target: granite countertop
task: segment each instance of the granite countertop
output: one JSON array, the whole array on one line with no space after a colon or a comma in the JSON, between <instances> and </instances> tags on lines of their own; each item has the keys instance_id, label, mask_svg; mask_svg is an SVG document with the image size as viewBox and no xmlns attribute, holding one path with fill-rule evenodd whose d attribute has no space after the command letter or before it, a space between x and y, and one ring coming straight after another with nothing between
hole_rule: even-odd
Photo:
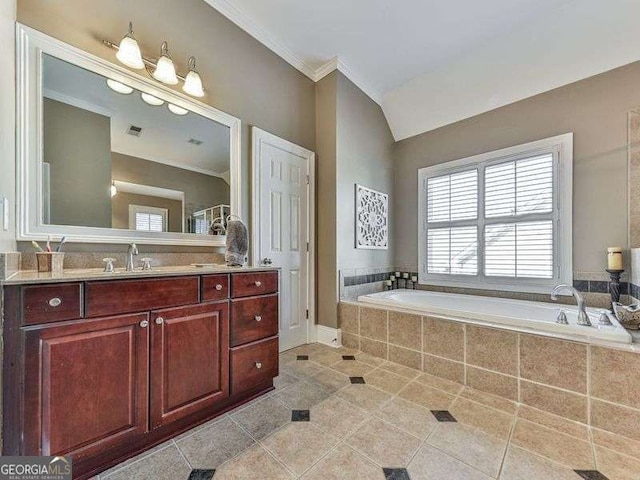
<instances>
[{"instance_id":1,"label":"granite countertop","mask_svg":"<svg viewBox=\"0 0 640 480\"><path fill-rule=\"evenodd\" d=\"M16 272L3 281L1 285L15 285L49 283L59 283L77 281L84 281L138 278L180 276L225 273L236 273L280 270L276 267L229 267L225 265L209 265L201 267L189 265L185 266L175 266L155 267L149 271L136 270L128 272L122 267L111 273L104 272L102 268L72 269L66 269L61 273L42 272L27 270Z\"/></svg>"}]
</instances>

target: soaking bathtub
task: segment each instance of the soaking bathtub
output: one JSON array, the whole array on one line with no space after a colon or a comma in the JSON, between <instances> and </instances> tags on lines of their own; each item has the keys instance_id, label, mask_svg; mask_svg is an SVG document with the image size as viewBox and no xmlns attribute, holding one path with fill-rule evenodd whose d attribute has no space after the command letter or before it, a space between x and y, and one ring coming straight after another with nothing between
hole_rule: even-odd
<instances>
[{"instance_id":1,"label":"soaking bathtub","mask_svg":"<svg viewBox=\"0 0 640 480\"><path fill-rule=\"evenodd\" d=\"M560 336L588 342L599 341L632 344L632 337L620 324L613 315L609 314L612 325L600 325L598 321L602 309L586 309L593 326L582 326L577 324L577 306L569 305L478 296L470 295L399 289L359 296L357 301L386 307L391 310L398 309L428 315L433 315L488 325L497 325L519 330ZM560 309L565 311L569 325L555 323Z\"/></svg>"}]
</instances>

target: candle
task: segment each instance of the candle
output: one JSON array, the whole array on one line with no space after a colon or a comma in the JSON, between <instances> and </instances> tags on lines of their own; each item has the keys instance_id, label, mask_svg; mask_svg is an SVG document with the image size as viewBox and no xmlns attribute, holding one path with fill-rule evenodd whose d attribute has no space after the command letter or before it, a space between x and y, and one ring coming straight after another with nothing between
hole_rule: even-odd
<instances>
[{"instance_id":1,"label":"candle","mask_svg":"<svg viewBox=\"0 0 640 480\"><path fill-rule=\"evenodd\" d=\"M623 264L622 247L608 247L608 270L623 270Z\"/></svg>"},{"instance_id":2,"label":"candle","mask_svg":"<svg viewBox=\"0 0 640 480\"><path fill-rule=\"evenodd\" d=\"M398 278L400 277L400 272L395 272L395 277Z\"/></svg>"},{"instance_id":3,"label":"candle","mask_svg":"<svg viewBox=\"0 0 640 480\"><path fill-rule=\"evenodd\" d=\"M391 280L387 280L386 283L387 286L391 286L392 285L392 281Z\"/></svg>"},{"instance_id":4,"label":"candle","mask_svg":"<svg viewBox=\"0 0 640 480\"><path fill-rule=\"evenodd\" d=\"M411 279L411 281L415 283L416 281L417 283L417 276L412 276Z\"/></svg>"},{"instance_id":5,"label":"candle","mask_svg":"<svg viewBox=\"0 0 640 480\"><path fill-rule=\"evenodd\" d=\"M405 273L407 272L403 273L403 277L404 279L408 279L409 277L409 273Z\"/></svg>"},{"instance_id":6,"label":"candle","mask_svg":"<svg viewBox=\"0 0 640 480\"><path fill-rule=\"evenodd\" d=\"M395 275L391 275L390 277L390 281L394 281L396 280L396 276Z\"/></svg>"}]
</instances>

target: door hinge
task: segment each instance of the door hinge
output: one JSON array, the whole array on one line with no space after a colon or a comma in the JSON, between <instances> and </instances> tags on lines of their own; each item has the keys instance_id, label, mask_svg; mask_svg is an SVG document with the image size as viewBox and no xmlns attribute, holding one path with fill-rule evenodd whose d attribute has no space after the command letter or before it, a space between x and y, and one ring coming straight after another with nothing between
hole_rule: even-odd
<instances>
[{"instance_id":1,"label":"door hinge","mask_svg":"<svg viewBox=\"0 0 640 480\"><path fill-rule=\"evenodd\" d=\"M309 252L309 242L307 242L306 245L306 251Z\"/></svg>"},{"instance_id":2,"label":"door hinge","mask_svg":"<svg viewBox=\"0 0 640 480\"><path fill-rule=\"evenodd\" d=\"M306 313L306 319L309 319L309 311L307 308Z\"/></svg>"},{"instance_id":3,"label":"door hinge","mask_svg":"<svg viewBox=\"0 0 640 480\"><path fill-rule=\"evenodd\" d=\"M309 185L310 183L310 177L308 174L306 177L306 184Z\"/></svg>"}]
</instances>

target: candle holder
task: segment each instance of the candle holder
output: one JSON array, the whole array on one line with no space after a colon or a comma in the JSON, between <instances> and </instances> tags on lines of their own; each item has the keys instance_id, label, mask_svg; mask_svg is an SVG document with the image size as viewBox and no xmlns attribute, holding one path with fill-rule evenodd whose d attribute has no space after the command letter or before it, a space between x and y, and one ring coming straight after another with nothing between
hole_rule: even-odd
<instances>
[{"instance_id":1,"label":"candle holder","mask_svg":"<svg viewBox=\"0 0 640 480\"><path fill-rule=\"evenodd\" d=\"M609 290L611 298L612 306L620 301L620 281L621 275L625 270L616 270L608 269L606 270L610 277L609 286Z\"/></svg>"}]
</instances>

